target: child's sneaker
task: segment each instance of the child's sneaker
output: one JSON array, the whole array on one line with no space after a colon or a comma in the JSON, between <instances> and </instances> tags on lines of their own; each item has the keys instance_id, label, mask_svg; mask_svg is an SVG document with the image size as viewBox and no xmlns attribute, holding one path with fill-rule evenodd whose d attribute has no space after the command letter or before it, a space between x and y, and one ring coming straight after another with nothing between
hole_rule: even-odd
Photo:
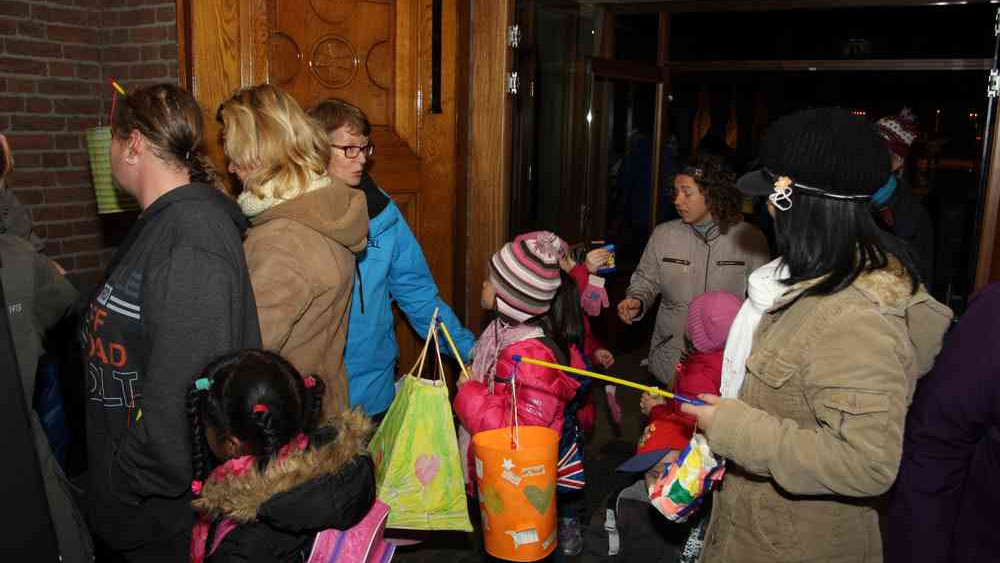
<instances>
[{"instance_id":1,"label":"child's sneaker","mask_svg":"<svg viewBox=\"0 0 1000 563\"><path fill-rule=\"evenodd\" d=\"M580 523L577 518L560 518L558 525L558 539L559 545L563 554L569 556L575 556L581 553L583 546L583 538Z\"/></svg>"}]
</instances>

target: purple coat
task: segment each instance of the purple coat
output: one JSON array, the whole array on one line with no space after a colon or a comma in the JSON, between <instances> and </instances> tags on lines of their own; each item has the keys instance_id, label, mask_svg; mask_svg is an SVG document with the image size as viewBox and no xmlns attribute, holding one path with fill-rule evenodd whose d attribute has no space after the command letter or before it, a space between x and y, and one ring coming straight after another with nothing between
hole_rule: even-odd
<instances>
[{"instance_id":1,"label":"purple coat","mask_svg":"<svg viewBox=\"0 0 1000 563\"><path fill-rule=\"evenodd\" d=\"M948 336L932 372L920 380L907 420L901 466L891 501L888 523L887 563L1000 561L1000 537L994 521L1000 508L1000 284L993 284L984 289L972 302L969 309Z\"/></svg>"}]
</instances>

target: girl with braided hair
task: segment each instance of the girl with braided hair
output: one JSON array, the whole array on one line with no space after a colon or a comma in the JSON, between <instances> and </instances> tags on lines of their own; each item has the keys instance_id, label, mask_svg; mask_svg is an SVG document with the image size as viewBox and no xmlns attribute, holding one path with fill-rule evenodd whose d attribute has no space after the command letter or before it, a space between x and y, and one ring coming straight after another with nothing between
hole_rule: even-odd
<instances>
[{"instance_id":1,"label":"girl with braided hair","mask_svg":"<svg viewBox=\"0 0 1000 563\"><path fill-rule=\"evenodd\" d=\"M321 379L302 375L286 360L271 351L247 350L222 356L207 366L188 391L187 410L191 429L194 506L199 516L192 533L191 556L192 563L238 560L283 562L307 560L318 531L331 528L346 529L360 522L375 501L374 468L365 448L372 423L358 411L346 411L334 418L322 419L322 404L325 387Z\"/></svg>"}]
</instances>

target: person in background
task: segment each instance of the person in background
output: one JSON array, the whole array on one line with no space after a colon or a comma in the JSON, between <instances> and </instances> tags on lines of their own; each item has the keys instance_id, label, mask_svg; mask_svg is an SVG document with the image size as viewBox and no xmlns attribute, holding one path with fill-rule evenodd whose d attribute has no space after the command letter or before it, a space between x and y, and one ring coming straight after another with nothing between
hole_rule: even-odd
<instances>
[{"instance_id":1,"label":"person in background","mask_svg":"<svg viewBox=\"0 0 1000 563\"><path fill-rule=\"evenodd\" d=\"M882 561L882 543L875 503L892 485L900 462L904 421L916 381L931 368L953 314L925 292L906 244L877 227L870 210L870 198L891 173L881 140L871 123L840 108L817 108L794 113L775 121L759 148L762 168L742 176L738 187L749 196L771 195L778 249L789 276L780 281L790 287L765 314L756 331L738 399L699 395L706 405L681 405L682 412L694 415L714 454L727 458L726 473L721 487L713 493L712 513L701 558L702 563L845 560L861 562Z\"/></svg>"},{"instance_id":2,"label":"person in background","mask_svg":"<svg viewBox=\"0 0 1000 563\"><path fill-rule=\"evenodd\" d=\"M905 165L912 145L919 135L916 117L905 107L899 114L883 117L876 122L878 133L884 140L889 153L892 173L887 181L872 197L877 219L880 225L909 244L915 256L922 283L932 289L934 266L934 228L929 212L923 203L914 196L911 185L904 175Z\"/></svg>"},{"instance_id":3,"label":"person in background","mask_svg":"<svg viewBox=\"0 0 1000 563\"><path fill-rule=\"evenodd\" d=\"M1000 284L992 284L973 297L969 308L949 334L932 372L920 380L906 420L902 460L889 505L886 554L888 563L954 563L980 561L1000 561L1000 536L996 532L993 515L1000 504L1000 486L996 483L1000 469L1000 346Z\"/></svg>"},{"instance_id":4,"label":"person in background","mask_svg":"<svg viewBox=\"0 0 1000 563\"><path fill-rule=\"evenodd\" d=\"M244 189L237 202L253 224L244 243L260 319L263 347L281 354L302 373L323 378L326 389L324 406L333 416L349 408L348 379L344 355L356 263L354 254L365 249L368 223L364 196L326 173L331 150L325 131L303 111L293 97L270 84L241 89L221 105L217 115L222 124L223 143L230 169L243 183Z\"/></svg>"},{"instance_id":5,"label":"person in background","mask_svg":"<svg viewBox=\"0 0 1000 563\"><path fill-rule=\"evenodd\" d=\"M345 355L348 375L351 407L360 405L368 415L380 421L395 396L395 366L400 352L395 337L392 303L396 303L418 335L426 335L433 310L438 309L438 318L450 331L463 361L469 361L475 338L441 297L419 243L396 204L375 182L366 168L374 154L374 146L370 138L371 126L366 115L357 107L338 99L327 99L308 112L323 127L332 148L327 173L333 178L363 193L367 204L369 224L367 249L358 256L356 282L354 287ZM452 356L450 346L442 345L441 351Z\"/></svg>"},{"instance_id":6,"label":"person in background","mask_svg":"<svg viewBox=\"0 0 1000 563\"><path fill-rule=\"evenodd\" d=\"M188 406L194 469L192 487L197 497L193 504L200 515L192 533L191 563L245 561L264 563L302 562L309 560L318 532L332 528L346 531L363 519L375 501L374 467L366 449L372 423L360 413L347 411L333 417L322 417L323 384L320 378L300 375L291 364L273 352L248 350L216 359L205 368L188 392Z\"/></svg>"},{"instance_id":7,"label":"person in background","mask_svg":"<svg viewBox=\"0 0 1000 563\"><path fill-rule=\"evenodd\" d=\"M248 223L236 204L222 192L201 148L203 137L203 112L191 94L170 83L138 89L118 99L113 117L110 159L112 174L124 190L135 197L143 211L114 255L106 271L106 281L96 289L80 327L87 381L86 429L88 454L87 511L92 529L114 554L128 561L187 561L194 516L190 506L192 466L185 407L186 391L208 361L225 353L261 345L253 291L241 242Z\"/></svg>"},{"instance_id":8,"label":"person in background","mask_svg":"<svg viewBox=\"0 0 1000 563\"><path fill-rule=\"evenodd\" d=\"M674 204L681 218L657 226L632 277L624 299L618 304L618 313L623 322L630 324L642 318L653 305L657 296L661 297L649 351L649 370L662 383L669 386L684 348L683 338L688 304L696 296L709 291L720 290L745 296L748 275L769 260L766 240L758 228L743 221L739 195L734 186L735 176L720 156L702 153L687 164L674 179Z\"/></svg>"},{"instance_id":9,"label":"person in background","mask_svg":"<svg viewBox=\"0 0 1000 563\"><path fill-rule=\"evenodd\" d=\"M5 136L0 133L0 278L7 307L5 321L9 323L26 406L32 405L35 392L38 361L43 352L43 337L46 330L52 328L65 314L77 297L76 288L65 278L65 272L59 264L40 253L41 242L33 233L30 213L22 207L6 184L6 178L13 168L13 159ZM89 531L75 502L71 486L60 468L37 412L29 408L29 417L53 526L58 543L61 560L67 563L90 563L93 549Z\"/></svg>"}]
</instances>

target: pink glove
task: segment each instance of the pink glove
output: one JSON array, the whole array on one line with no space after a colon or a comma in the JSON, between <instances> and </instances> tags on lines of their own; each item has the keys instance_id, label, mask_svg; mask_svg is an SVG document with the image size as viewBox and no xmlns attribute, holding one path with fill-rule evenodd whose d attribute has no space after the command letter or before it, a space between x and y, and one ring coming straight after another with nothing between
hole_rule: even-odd
<instances>
[{"instance_id":1,"label":"pink glove","mask_svg":"<svg viewBox=\"0 0 1000 563\"><path fill-rule=\"evenodd\" d=\"M616 387L610 384L605 386L605 391L607 403L613 420L616 424L620 425L622 421L622 410L616 398Z\"/></svg>"},{"instance_id":2,"label":"pink glove","mask_svg":"<svg viewBox=\"0 0 1000 563\"><path fill-rule=\"evenodd\" d=\"M581 305L584 311L590 316L596 316L600 315L602 308L607 308L609 304L608 296L604 286L605 279L591 274L588 279L588 283L581 296Z\"/></svg>"}]
</instances>

